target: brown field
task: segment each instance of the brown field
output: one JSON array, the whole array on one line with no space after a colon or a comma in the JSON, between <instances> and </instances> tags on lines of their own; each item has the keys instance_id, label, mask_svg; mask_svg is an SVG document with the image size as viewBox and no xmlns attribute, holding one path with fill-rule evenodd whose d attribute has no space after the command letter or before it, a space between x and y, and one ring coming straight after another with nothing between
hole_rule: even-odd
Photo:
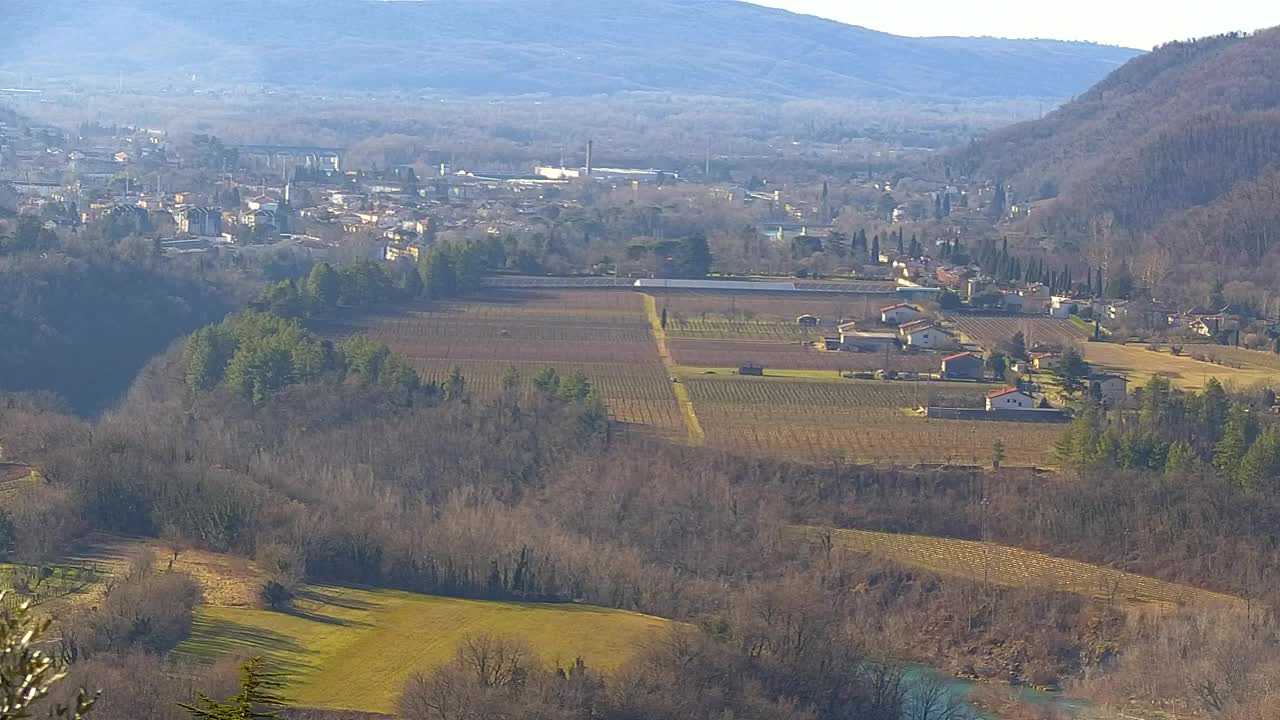
<instances>
[{"instance_id":1,"label":"brown field","mask_svg":"<svg viewBox=\"0 0 1280 720\"><path fill-rule=\"evenodd\" d=\"M647 426L663 437L682 438L685 433L681 412L650 330L642 294L625 291L552 290L540 289L493 292L484 298L455 302L420 302L401 310L352 314L316 325L318 330L334 338L362 333L380 340L412 360L426 380L442 380L452 366L461 367L470 392L480 396L496 396L504 371L514 366L526 386L535 373L552 366L563 375L580 369L591 379L615 421L634 426Z\"/></svg>"},{"instance_id":2,"label":"brown field","mask_svg":"<svg viewBox=\"0 0 1280 720\"><path fill-rule=\"evenodd\" d=\"M654 295L659 313L665 308L668 314L667 335L673 338L694 338L723 340L748 339L801 342L815 340L825 333L833 333L835 325L844 320L876 317L880 307L897 302L892 296L843 294L837 295L813 295L741 293L660 293ZM802 327L795 322L801 315L813 315L823 323L821 328Z\"/></svg>"},{"instance_id":3,"label":"brown field","mask_svg":"<svg viewBox=\"0 0 1280 720\"><path fill-rule=\"evenodd\" d=\"M888 369L904 372L926 373L939 371L942 355L926 353L861 353L818 350L811 344L798 341L787 343L745 340L700 340L680 337L669 339L668 343L674 360L679 365L692 367L723 368L753 364L766 368L855 372Z\"/></svg>"},{"instance_id":4,"label":"brown field","mask_svg":"<svg viewBox=\"0 0 1280 720\"><path fill-rule=\"evenodd\" d=\"M927 420L908 411L920 405L980 406L982 395L996 386L974 384L849 381L840 382L708 377L684 381L709 445L737 451L753 452L809 462L836 462L911 465L920 463L989 464L993 440L1000 438L1004 443L1006 465L1044 465L1061 430L1059 426L1019 423Z\"/></svg>"},{"instance_id":5,"label":"brown field","mask_svg":"<svg viewBox=\"0 0 1280 720\"><path fill-rule=\"evenodd\" d=\"M1091 334L1069 320L1031 315L1019 316L954 314L947 317L961 335L961 341L978 344L987 349L1000 342L1008 339L1018 332L1023 332L1028 348L1040 345L1044 346L1063 347L1088 339Z\"/></svg>"}]
</instances>

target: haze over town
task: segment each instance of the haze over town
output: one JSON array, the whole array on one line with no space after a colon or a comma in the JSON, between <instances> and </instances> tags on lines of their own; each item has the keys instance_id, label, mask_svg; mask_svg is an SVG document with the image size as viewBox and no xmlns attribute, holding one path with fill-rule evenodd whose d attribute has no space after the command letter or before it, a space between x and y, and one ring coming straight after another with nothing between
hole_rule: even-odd
<instances>
[{"instance_id":1,"label":"haze over town","mask_svg":"<svg viewBox=\"0 0 1280 720\"><path fill-rule=\"evenodd\" d=\"M1264 5L924 3L778 2L854 24L733 0L0 0L0 690L0 719L184 720L1275 720L1280 704L1280 28Z\"/></svg>"}]
</instances>

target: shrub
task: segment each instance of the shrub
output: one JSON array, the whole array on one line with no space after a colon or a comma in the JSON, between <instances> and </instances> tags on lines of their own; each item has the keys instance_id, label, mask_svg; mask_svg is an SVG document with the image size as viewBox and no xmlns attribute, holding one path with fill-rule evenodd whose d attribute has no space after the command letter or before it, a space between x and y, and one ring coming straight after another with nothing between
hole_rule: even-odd
<instances>
[{"instance_id":1,"label":"shrub","mask_svg":"<svg viewBox=\"0 0 1280 720\"><path fill-rule=\"evenodd\" d=\"M264 585L260 594L263 604L271 610L282 611L289 609L294 595L292 591L284 584L275 580L268 580Z\"/></svg>"}]
</instances>

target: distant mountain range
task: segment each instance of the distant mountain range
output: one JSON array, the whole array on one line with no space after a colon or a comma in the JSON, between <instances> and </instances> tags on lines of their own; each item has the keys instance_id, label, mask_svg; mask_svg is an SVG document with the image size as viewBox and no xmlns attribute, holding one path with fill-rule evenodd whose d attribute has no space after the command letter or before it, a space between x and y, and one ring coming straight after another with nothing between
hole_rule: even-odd
<instances>
[{"instance_id":1,"label":"distant mountain range","mask_svg":"<svg viewBox=\"0 0 1280 720\"><path fill-rule=\"evenodd\" d=\"M1149 283L1172 277L1256 278L1279 288L1280 244L1280 27L1250 35L1228 35L1169 45L1131 61L1080 97L1039 120L1017 124L951 154L952 168L1011 185L1010 198L1036 201L1028 227L1052 237L1089 237L1095 258L1114 252L1148 268L1137 268Z\"/></svg>"},{"instance_id":2,"label":"distant mountain range","mask_svg":"<svg viewBox=\"0 0 1280 720\"><path fill-rule=\"evenodd\" d=\"M907 38L732 0L73 0L54 2L0 0L0 83L60 81L170 85L174 87L257 85L325 91L376 91L475 96L547 95L576 96L641 91L765 99L810 98L873 99L1068 98L1088 88L1139 51L1086 43L982 38Z\"/></svg>"}]
</instances>

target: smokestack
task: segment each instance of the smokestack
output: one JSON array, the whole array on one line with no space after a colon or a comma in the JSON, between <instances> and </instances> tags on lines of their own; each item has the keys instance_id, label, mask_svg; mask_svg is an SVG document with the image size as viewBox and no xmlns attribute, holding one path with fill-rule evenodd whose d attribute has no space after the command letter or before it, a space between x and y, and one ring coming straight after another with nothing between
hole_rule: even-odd
<instances>
[{"instance_id":1,"label":"smokestack","mask_svg":"<svg viewBox=\"0 0 1280 720\"><path fill-rule=\"evenodd\" d=\"M593 140L589 140L587 147L585 172L587 177L590 177L592 173L593 149L594 144Z\"/></svg>"}]
</instances>

